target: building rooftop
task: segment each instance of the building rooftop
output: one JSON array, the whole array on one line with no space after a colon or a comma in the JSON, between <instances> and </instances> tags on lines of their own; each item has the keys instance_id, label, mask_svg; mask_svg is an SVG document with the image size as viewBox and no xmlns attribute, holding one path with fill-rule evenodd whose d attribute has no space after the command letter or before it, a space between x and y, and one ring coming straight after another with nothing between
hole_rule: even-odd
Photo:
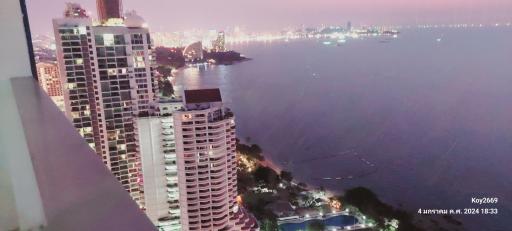
<instances>
[{"instance_id":1,"label":"building rooftop","mask_svg":"<svg viewBox=\"0 0 512 231\"><path fill-rule=\"evenodd\" d=\"M190 90L186 90L184 91L185 99L185 103L188 104L210 103L213 102L222 102L221 94L219 88L214 88L216 89L208 89Z\"/></svg>"}]
</instances>

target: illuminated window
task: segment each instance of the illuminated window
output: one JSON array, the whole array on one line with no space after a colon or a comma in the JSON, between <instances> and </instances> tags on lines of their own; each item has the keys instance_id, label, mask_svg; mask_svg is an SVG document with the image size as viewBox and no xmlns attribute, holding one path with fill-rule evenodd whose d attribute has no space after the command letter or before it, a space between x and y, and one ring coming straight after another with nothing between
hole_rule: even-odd
<instances>
[{"instance_id":1,"label":"illuminated window","mask_svg":"<svg viewBox=\"0 0 512 231\"><path fill-rule=\"evenodd\" d=\"M103 34L103 39L105 47L106 46L113 46L115 41L114 39L114 35L112 34Z\"/></svg>"},{"instance_id":2,"label":"illuminated window","mask_svg":"<svg viewBox=\"0 0 512 231\"><path fill-rule=\"evenodd\" d=\"M144 57L142 56L135 56L134 58L133 56L134 63L134 67L137 68L144 68L145 66Z\"/></svg>"},{"instance_id":3,"label":"illuminated window","mask_svg":"<svg viewBox=\"0 0 512 231\"><path fill-rule=\"evenodd\" d=\"M71 112L71 116L73 119L80 118L80 116L79 112ZM80 131L81 135L83 135L83 130Z\"/></svg>"},{"instance_id":4,"label":"illuminated window","mask_svg":"<svg viewBox=\"0 0 512 231\"><path fill-rule=\"evenodd\" d=\"M118 144L118 148L117 146L118 150L126 150L126 144L120 144L119 146Z\"/></svg>"},{"instance_id":5,"label":"illuminated window","mask_svg":"<svg viewBox=\"0 0 512 231\"><path fill-rule=\"evenodd\" d=\"M87 29L83 26L82 26L78 28L78 33L84 35L87 33L86 30Z\"/></svg>"},{"instance_id":6,"label":"illuminated window","mask_svg":"<svg viewBox=\"0 0 512 231\"><path fill-rule=\"evenodd\" d=\"M75 89L77 86L77 84L75 83L68 83L67 88L70 90Z\"/></svg>"}]
</instances>

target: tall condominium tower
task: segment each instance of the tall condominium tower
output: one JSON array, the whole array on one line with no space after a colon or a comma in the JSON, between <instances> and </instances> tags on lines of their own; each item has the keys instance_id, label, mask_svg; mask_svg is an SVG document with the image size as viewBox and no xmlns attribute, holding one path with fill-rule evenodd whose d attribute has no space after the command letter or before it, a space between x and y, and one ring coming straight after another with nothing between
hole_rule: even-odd
<instances>
[{"instance_id":1,"label":"tall condominium tower","mask_svg":"<svg viewBox=\"0 0 512 231\"><path fill-rule=\"evenodd\" d=\"M64 99L61 80L59 76L59 72L58 65L53 62L38 62L36 66L39 84L43 90L47 93L57 106L64 112Z\"/></svg>"},{"instance_id":2,"label":"tall condominium tower","mask_svg":"<svg viewBox=\"0 0 512 231\"><path fill-rule=\"evenodd\" d=\"M158 102L158 108L155 114L147 117L139 117L137 120L137 128L140 135L139 140L142 163L146 212L151 221L162 231L181 231L180 217L177 162L173 114L177 111L182 109L183 105L181 98L161 97Z\"/></svg>"},{"instance_id":3,"label":"tall condominium tower","mask_svg":"<svg viewBox=\"0 0 512 231\"><path fill-rule=\"evenodd\" d=\"M53 20L57 51L57 58L61 81L63 86L64 104L66 115L91 147L99 154L102 154L101 149L96 98L94 88L98 84L93 84L92 63L91 61L95 53L92 31L92 21L89 17L75 16L69 17L66 10L65 18Z\"/></svg>"},{"instance_id":4,"label":"tall condominium tower","mask_svg":"<svg viewBox=\"0 0 512 231\"><path fill-rule=\"evenodd\" d=\"M217 34L217 38L212 42L212 50L218 52L222 52L226 50L225 45L225 33L226 32L222 31Z\"/></svg>"},{"instance_id":5,"label":"tall condominium tower","mask_svg":"<svg viewBox=\"0 0 512 231\"><path fill-rule=\"evenodd\" d=\"M178 162L178 179L181 215L181 223L184 230L258 230L255 220L241 209L237 203L237 166L235 150L235 124L233 113L223 106L219 89L203 89L201 90L184 90L184 110L176 111L173 116L174 120L177 158Z\"/></svg>"},{"instance_id":6,"label":"tall condominium tower","mask_svg":"<svg viewBox=\"0 0 512 231\"><path fill-rule=\"evenodd\" d=\"M148 29L143 27L143 20L132 12L125 21L114 26L99 25L93 27L91 18L85 17L67 17L53 20L57 49L57 56L61 78L63 85L66 114L80 133L94 150L100 155L107 166L142 209L144 206L140 157L138 149L138 136L135 125L135 116L149 114L156 86L153 82L151 44Z\"/></svg>"},{"instance_id":7,"label":"tall condominium tower","mask_svg":"<svg viewBox=\"0 0 512 231\"><path fill-rule=\"evenodd\" d=\"M107 19L115 18L119 19L122 18L122 0L98 0L96 1L97 5L98 17L101 22L104 22L109 20Z\"/></svg>"}]
</instances>

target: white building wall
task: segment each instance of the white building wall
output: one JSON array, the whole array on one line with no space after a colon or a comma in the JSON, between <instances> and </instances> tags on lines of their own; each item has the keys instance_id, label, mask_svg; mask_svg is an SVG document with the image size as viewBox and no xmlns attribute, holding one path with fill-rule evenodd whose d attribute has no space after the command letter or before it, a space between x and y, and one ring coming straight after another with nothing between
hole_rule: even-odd
<instances>
[{"instance_id":1,"label":"white building wall","mask_svg":"<svg viewBox=\"0 0 512 231\"><path fill-rule=\"evenodd\" d=\"M160 113L156 116L137 119L137 130L138 128L140 150L143 175L146 212L151 221L161 230L166 231L175 231L182 230L179 219L180 213L179 203L178 176L176 162L175 140L172 113L181 108L181 102L174 101L169 103L161 102L159 104Z\"/></svg>"},{"instance_id":2,"label":"white building wall","mask_svg":"<svg viewBox=\"0 0 512 231\"><path fill-rule=\"evenodd\" d=\"M145 198L146 212L151 221L155 224L157 224L159 218L166 216L168 207L167 202L165 171L164 159L160 142L160 129L161 125L159 117L152 117L150 118L139 118L137 121L139 134L143 134L139 140L140 150L142 165Z\"/></svg>"}]
</instances>

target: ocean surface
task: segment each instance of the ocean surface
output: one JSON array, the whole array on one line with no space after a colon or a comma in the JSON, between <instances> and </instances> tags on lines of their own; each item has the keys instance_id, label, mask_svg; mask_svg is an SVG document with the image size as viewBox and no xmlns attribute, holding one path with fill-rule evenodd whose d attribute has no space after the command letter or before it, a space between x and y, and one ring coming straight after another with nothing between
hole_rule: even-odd
<instances>
[{"instance_id":1,"label":"ocean surface","mask_svg":"<svg viewBox=\"0 0 512 231\"><path fill-rule=\"evenodd\" d=\"M269 43L257 42L238 45L231 47L254 60L227 66L203 66L183 69L176 75L176 84L188 89L214 87L220 87L225 104L235 112L238 136L241 140L259 144L267 157L281 167L292 171L295 178L306 183L339 192L355 186L363 186L374 190L384 201L410 210L429 209L499 208L499 215L462 215L454 217L464 222L465 230L512 231L512 28L487 28L418 30L405 30L395 39L372 38L349 40L343 45L324 45L322 39L283 41ZM498 205L483 205L471 204L471 197L499 197Z\"/></svg>"}]
</instances>

